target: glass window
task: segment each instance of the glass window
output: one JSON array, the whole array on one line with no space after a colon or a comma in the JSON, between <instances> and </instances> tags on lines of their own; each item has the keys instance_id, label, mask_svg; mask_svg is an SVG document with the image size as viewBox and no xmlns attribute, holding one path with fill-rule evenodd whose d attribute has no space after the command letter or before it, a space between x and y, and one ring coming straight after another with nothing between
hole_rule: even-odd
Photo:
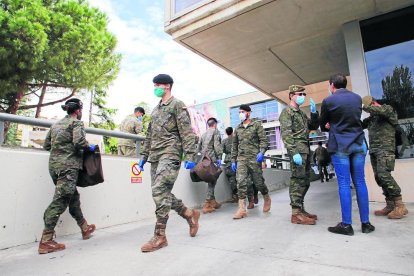
<instances>
[{"instance_id":1,"label":"glass window","mask_svg":"<svg viewBox=\"0 0 414 276\"><path fill-rule=\"evenodd\" d=\"M175 13L178 13L200 2L206 1L204 0L176 0L174 1L175 5Z\"/></svg>"},{"instance_id":2,"label":"glass window","mask_svg":"<svg viewBox=\"0 0 414 276\"><path fill-rule=\"evenodd\" d=\"M399 124L396 128L396 141L395 150L397 158L405 158L414 157L414 86L412 75L414 68L414 28L414 7L411 7L366 20L360 22L361 32L365 54L366 65L371 95L383 104L387 104L392 106L398 114Z\"/></svg>"}]
</instances>

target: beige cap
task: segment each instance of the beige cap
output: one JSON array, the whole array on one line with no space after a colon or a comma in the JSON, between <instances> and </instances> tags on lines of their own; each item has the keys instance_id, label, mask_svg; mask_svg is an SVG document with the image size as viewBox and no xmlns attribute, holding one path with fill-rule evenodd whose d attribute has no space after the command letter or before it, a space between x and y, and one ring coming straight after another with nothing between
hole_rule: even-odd
<instances>
[{"instance_id":1,"label":"beige cap","mask_svg":"<svg viewBox=\"0 0 414 276\"><path fill-rule=\"evenodd\" d=\"M373 97L371 96L366 96L362 98L362 102L363 106L367 106L371 105L372 101L373 101Z\"/></svg>"}]
</instances>

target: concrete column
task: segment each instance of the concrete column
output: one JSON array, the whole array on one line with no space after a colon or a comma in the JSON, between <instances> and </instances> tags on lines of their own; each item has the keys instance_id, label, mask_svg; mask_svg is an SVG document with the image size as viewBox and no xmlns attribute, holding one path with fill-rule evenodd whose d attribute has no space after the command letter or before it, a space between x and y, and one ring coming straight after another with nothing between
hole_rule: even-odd
<instances>
[{"instance_id":1,"label":"concrete column","mask_svg":"<svg viewBox=\"0 0 414 276\"><path fill-rule=\"evenodd\" d=\"M365 58L360 28L359 21L353 21L343 25L343 30L346 47L349 70L352 82L352 91L358 94L362 97L370 95L370 91L368 77L366 67Z\"/></svg>"}]
</instances>

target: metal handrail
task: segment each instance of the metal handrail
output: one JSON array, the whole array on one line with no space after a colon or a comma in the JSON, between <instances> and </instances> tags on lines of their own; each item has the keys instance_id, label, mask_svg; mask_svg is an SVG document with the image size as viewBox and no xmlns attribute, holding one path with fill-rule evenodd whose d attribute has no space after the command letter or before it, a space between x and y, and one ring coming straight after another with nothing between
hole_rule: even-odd
<instances>
[{"instance_id":1,"label":"metal handrail","mask_svg":"<svg viewBox=\"0 0 414 276\"><path fill-rule=\"evenodd\" d=\"M4 113L0 113L0 144L4 143L4 122L11 122L29 125L45 127L49 128L57 121L51 120L39 119L16 115ZM113 137L126 139L130 139L136 141L137 147L137 155L139 155L139 148L140 142L145 140L145 136L131 134L118 131L109 130L87 127L85 129L85 133L95 134L109 137Z\"/></svg>"}]
</instances>

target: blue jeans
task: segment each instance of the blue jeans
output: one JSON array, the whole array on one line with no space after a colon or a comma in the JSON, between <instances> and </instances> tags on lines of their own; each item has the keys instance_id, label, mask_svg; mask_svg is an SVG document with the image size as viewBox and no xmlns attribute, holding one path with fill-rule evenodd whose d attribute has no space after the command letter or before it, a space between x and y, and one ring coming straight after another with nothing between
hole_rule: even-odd
<instances>
[{"instance_id":1,"label":"blue jeans","mask_svg":"<svg viewBox=\"0 0 414 276\"><path fill-rule=\"evenodd\" d=\"M347 224L352 224L352 195L350 186L351 184L351 177L355 187L361 222L364 223L369 223L369 206L367 186L366 185L364 171L365 159L367 151L367 147L365 141L361 146L355 143L350 145L348 152L337 152L332 155L332 160L338 180L339 193L342 215L342 223Z\"/></svg>"}]
</instances>

